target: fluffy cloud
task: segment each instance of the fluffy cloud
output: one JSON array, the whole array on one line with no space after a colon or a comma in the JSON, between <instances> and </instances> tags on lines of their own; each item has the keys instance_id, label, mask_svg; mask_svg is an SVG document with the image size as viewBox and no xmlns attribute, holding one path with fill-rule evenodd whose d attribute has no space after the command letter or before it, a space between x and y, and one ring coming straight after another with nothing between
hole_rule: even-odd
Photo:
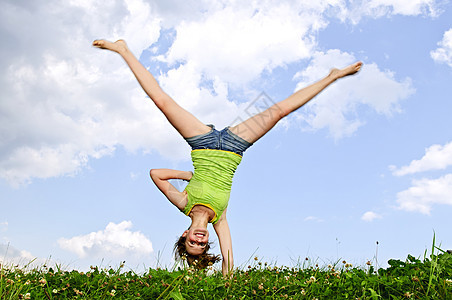
<instances>
[{"instance_id":1,"label":"fluffy cloud","mask_svg":"<svg viewBox=\"0 0 452 300\"><path fill-rule=\"evenodd\" d=\"M425 14L434 16L438 13L435 0L367 0L369 1L364 1L364 5L370 8L370 10L381 11L390 10L392 14L411 15L416 15Z\"/></svg>"},{"instance_id":2,"label":"fluffy cloud","mask_svg":"<svg viewBox=\"0 0 452 300\"><path fill-rule=\"evenodd\" d=\"M441 170L446 168L452 165L452 141L443 146L441 145L433 145L425 150L425 155L419 160L413 160L408 166L404 166L398 169L396 167L392 166L389 168L393 169L393 175L399 176L432 170Z\"/></svg>"},{"instance_id":3,"label":"fluffy cloud","mask_svg":"<svg viewBox=\"0 0 452 300\"><path fill-rule=\"evenodd\" d=\"M35 178L45 178L75 174L88 165L91 159L111 155L119 145L130 151L156 151L172 160L188 158L186 145L161 114L144 95L127 68L117 55L91 48L90 43L97 38L125 38L136 56L159 40L163 28L174 34L168 48L151 59L151 64L162 63L166 71L156 75L165 89L183 106L206 123L214 122L220 127L240 118L241 111L248 104L238 104L229 99L230 88L238 88L252 100L258 95L250 87L266 72L311 58L316 48L316 33L328 25L327 15L347 19L347 14L356 10L361 16L367 13L347 6L343 0L306 1L256 1L247 5L234 1L186 1L182 3L171 1L120 0L116 1L75 1L38 0L34 1L1 1L0 6L0 32L2 39L0 68L4 71L0 74L0 127L0 177L15 185L25 184ZM397 110L397 103L412 91L409 81L397 82L390 72L381 72L376 65L368 65L360 80L364 80L369 94L378 89L378 99L339 101L340 111L334 115L337 124L328 124L328 105L314 107L311 113L320 112L320 116L310 115L304 117L313 129L328 127L336 138L353 133L362 123L359 119L348 117L356 105L366 101L377 111L389 114ZM391 13L414 14L427 11L435 2L417 1L413 4L384 1L364 1L360 4L372 3L372 7L392 7ZM355 99L365 93L354 87ZM317 63L319 54L315 54L313 61ZM380 84L387 88L376 88Z\"/></svg>"},{"instance_id":4,"label":"fluffy cloud","mask_svg":"<svg viewBox=\"0 0 452 300\"><path fill-rule=\"evenodd\" d=\"M296 116L307 124L307 129L314 130L325 128L329 129L330 134L336 139L353 134L364 122L360 120L357 114L357 109L363 106L368 107L378 113L389 116L400 111L400 102L414 92L410 78L398 82L392 72L380 70L375 63L365 63L358 75L342 79L326 89L313 101L308 103L302 113ZM297 90L327 75L332 66L342 67L351 64L357 60L353 55L339 50L330 50L326 52L316 52L309 66L304 70L296 74L294 80L301 80L297 85Z\"/></svg>"},{"instance_id":5,"label":"fluffy cloud","mask_svg":"<svg viewBox=\"0 0 452 300\"><path fill-rule=\"evenodd\" d=\"M363 17L367 16L376 18L393 15L402 15L411 16L424 15L434 17L441 13L441 10L435 0L362 0L358 1L353 1L347 11L346 17L356 23Z\"/></svg>"},{"instance_id":6,"label":"fluffy cloud","mask_svg":"<svg viewBox=\"0 0 452 300\"><path fill-rule=\"evenodd\" d=\"M157 40L160 28L158 19L151 17L150 7L140 0L108 2L76 1L63 4L48 2L22 7L20 2L1 2L1 32L5 38L1 48L2 60L0 65L4 71L0 77L1 113L0 126L2 130L0 141L0 176L13 184L21 184L33 178L45 178L78 172L92 158L98 158L112 153L117 145L122 145L127 149L133 151L140 148L163 144L168 140L177 140L177 134L169 134L165 140L158 133L145 135L143 128L168 129L164 118L148 104L132 76L120 59L112 54L92 48L91 43L94 38L106 36L111 38L126 36L132 49L143 49Z\"/></svg>"},{"instance_id":7,"label":"fluffy cloud","mask_svg":"<svg viewBox=\"0 0 452 300\"><path fill-rule=\"evenodd\" d=\"M362 220L368 222L372 222L373 220L382 218L381 215L378 214L372 211L366 211L361 217Z\"/></svg>"},{"instance_id":8,"label":"fluffy cloud","mask_svg":"<svg viewBox=\"0 0 452 300\"><path fill-rule=\"evenodd\" d=\"M440 204L452 205L452 174L448 174L437 179L426 179L414 180L411 187L397 194L397 203L399 204L398 208L407 211L414 211L429 215L433 205Z\"/></svg>"},{"instance_id":9,"label":"fluffy cloud","mask_svg":"<svg viewBox=\"0 0 452 300\"><path fill-rule=\"evenodd\" d=\"M430 214L433 205L440 204L452 205L452 174L446 174L439 178L433 179L429 179L425 178L412 181L412 186L405 190L398 193L397 198L398 208L407 211L416 211L425 214ZM412 161L409 165L398 168L394 166L389 166L395 176L401 176L433 170L443 170L452 165L452 142L443 145L433 145L425 150L425 154L421 159Z\"/></svg>"},{"instance_id":10,"label":"fluffy cloud","mask_svg":"<svg viewBox=\"0 0 452 300\"><path fill-rule=\"evenodd\" d=\"M439 47L435 50L430 53L432 58L437 62L441 63L445 63L452 67L452 28L447 31L444 34L443 38L438 44Z\"/></svg>"},{"instance_id":11,"label":"fluffy cloud","mask_svg":"<svg viewBox=\"0 0 452 300\"><path fill-rule=\"evenodd\" d=\"M0 263L5 264L14 264L25 265L29 263L33 260L36 258L29 252L24 250L20 250L13 247L8 244L0 244Z\"/></svg>"},{"instance_id":12,"label":"fluffy cloud","mask_svg":"<svg viewBox=\"0 0 452 300\"><path fill-rule=\"evenodd\" d=\"M230 122L233 117L239 113L239 106L235 103L228 101L228 88L226 83L222 81L217 77L213 78L210 86L201 86L203 80L202 75L193 62L189 62L169 71L165 74L159 77L159 81L163 89L173 97L183 107L189 111L195 113L196 117L204 123L213 123L219 127L226 125Z\"/></svg>"},{"instance_id":13,"label":"fluffy cloud","mask_svg":"<svg viewBox=\"0 0 452 300\"><path fill-rule=\"evenodd\" d=\"M246 94L245 99L256 99L257 93L249 88L250 83L260 78L262 73L309 57L315 44L313 33L327 24L321 15L330 5L336 5L334 0L315 4L310 3L296 4L283 1L279 4L259 3L255 2L248 6L231 3L225 6L209 6L210 12L197 19L186 19L174 26L175 38L167 53L160 55L158 59L170 66L170 70L158 78L162 87L185 108L194 113L203 123L214 123L219 127L234 124L234 120L243 120L251 116L244 111L251 103L238 103L230 100L229 90L232 88Z\"/></svg>"},{"instance_id":14,"label":"fluffy cloud","mask_svg":"<svg viewBox=\"0 0 452 300\"><path fill-rule=\"evenodd\" d=\"M35 178L44 178L75 174L86 166L90 159L112 154L119 145L129 150L159 151L162 155L175 159L187 158L187 147L161 114L145 97L130 72L118 56L90 47L92 39L106 37L113 40L120 37L125 38L136 56L159 39L162 18L171 23L177 35L168 53L162 56L171 69L159 77L163 87L185 107L204 121L227 126L239 113L239 106L228 100L228 84L233 83L245 83L258 77L262 71L286 64L309 56L313 43L310 32L325 26L322 17L314 17L327 7L330 1L315 5L304 4L306 15L302 19L297 13L300 9L286 3L276 6L255 3L250 7L231 3L225 6L219 2L196 2L197 18L191 17L161 2L149 4L141 0L118 1L71 1L63 3L56 1L36 1L29 5L19 2L5 1L1 3L1 32L4 38L1 49L2 59L0 65L4 71L0 77L0 94L2 99L9 99L0 103L2 135L0 141L0 176L15 186L26 183Z\"/></svg>"},{"instance_id":15,"label":"fluffy cloud","mask_svg":"<svg viewBox=\"0 0 452 300\"><path fill-rule=\"evenodd\" d=\"M129 221L124 221L118 224L112 223L109 223L104 230L89 233L89 234L78 236L69 239L63 238L59 239L58 243L61 248L72 252L81 258L91 257L110 258L115 258L124 259L124 255L135 255L142 256L147 255L153 252L152 244L150 240L140 232L135 232L129 231L133 224Z\"/></svg>"},{"instance_id":16,"label":"fluffy cloud","mask_svg":"<svg viewBox=\"0 0 452 300\"><path fill-rule=\"evenodd\" d=\"M213 76L219 76L222 81L232 84L239 85L245 84L259 77L264 70L271 70L276 67L285 65L298 60L309 57L314 45L312 34L312 29L322 27L326 25L319 16L309 14L310 10L308 6L306 11L300 11L284 3L279 5L255 5L237 7L229 6L206 16L202 23L197 20L189 22L183 22L176 28L177 36L166 57L167 63L183 62L188 61L194 65L209 78Z\"/></svg>"}]
</instances>

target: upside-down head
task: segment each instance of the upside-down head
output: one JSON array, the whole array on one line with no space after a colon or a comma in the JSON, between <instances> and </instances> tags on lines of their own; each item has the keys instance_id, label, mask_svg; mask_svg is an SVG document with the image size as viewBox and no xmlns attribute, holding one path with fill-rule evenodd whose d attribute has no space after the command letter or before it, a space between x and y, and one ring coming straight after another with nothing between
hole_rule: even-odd
<instances>
[{"instance_id":1,"label":"upside-down head","mask_svg":"<svg viewBox=\"0 0 452 300\"><path fill-rule=\"evenodd\" d=\"M186 259L189 266L194 266L198 269L203 269L210 265L214 264L220 260L219 256L207 253L210 248L210 244L208 240L209 234L206 229L194 229L188 228L176 242L174 246L174 251L176 260L181 259Z\"/></svg>"}]
</instances>

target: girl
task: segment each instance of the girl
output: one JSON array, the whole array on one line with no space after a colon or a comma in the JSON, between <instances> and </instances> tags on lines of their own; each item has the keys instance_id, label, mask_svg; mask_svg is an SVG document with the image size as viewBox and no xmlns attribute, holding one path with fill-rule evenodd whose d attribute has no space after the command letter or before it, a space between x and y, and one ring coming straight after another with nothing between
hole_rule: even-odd
<instances>
[{"instance_id":1,"label":"girl","mask_svg":"<svg viewBox=\"0 0 452 300\"><path fill-rule=\"evenodd\" d=\"M243 152L275 126L277 122L309 101L328 86L338 79L354 74L360 70L362 63L357 62L343 69L333 69L326 77L311 85L298 91L284 100L270 107L266 110L233 127L227 127L220 131L216 130L213 125L205 125L190 113L181 107L168 95L161 88L151 73L147 71L130 51L123 40L119 40L113 43L105 40L95 40L92 45L99 48L110 50L119 54L128 65L143 89L172 125L188 143L192 148L191 154L194 168L194 172L165 169L151 169L150 175L155 184L168 200L191 219L191 226L185 230L175 246L175 258L187 259L189 265L195 264L199 268L204 268L208 265L217 261L219 257L206 253L209 249L209 233L207 229L208 223L212 223L219 240L222 257L222 271L225 276L233 269L233 258L231 236L226 216L233 175L242 158ZM190 181L183 192L178 191L168 180L179 179Z\"/></svg>"}]
</instances>

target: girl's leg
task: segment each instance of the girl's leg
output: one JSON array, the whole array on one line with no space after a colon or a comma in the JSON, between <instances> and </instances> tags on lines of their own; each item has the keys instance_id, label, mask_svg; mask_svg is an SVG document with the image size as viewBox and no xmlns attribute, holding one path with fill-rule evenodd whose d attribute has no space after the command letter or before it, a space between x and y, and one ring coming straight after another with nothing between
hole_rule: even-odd
<instances>
[{"instance_id":1,"label":"girl's leg","mask_svg":"<svg viewBox=\"0 0 452 300\"><path fill-rule=\"evenodd\" d=\"M251 143L255 142L275 126L277 122L290 113L296 110L305 104L336 80L343 77L354 74L360 70L362 63L358 62L343 69L333 69L328 76L309 86L298 91L284 100L277 103L260 113L237 125L230 128L233 133Z\"/></svg>"},{"instance_id":2,"label":"girl's leg","mask_svg":"<svg viewBox=\"0 0 452 300\"><path fill-rule=\"evenodd\" d=\"M180 106L169 96L163 91L153 76L138 60L130 51L123 40L119 40L114 43L103 40L97 40L93 42L93 46L104 49L110 50L116 52L122 56L132 71L142 88L155 104L160 109L171 124L184 138L187 138L209 132L211 128L205 125L194 116Z\"/></svg>"}]
</instances>

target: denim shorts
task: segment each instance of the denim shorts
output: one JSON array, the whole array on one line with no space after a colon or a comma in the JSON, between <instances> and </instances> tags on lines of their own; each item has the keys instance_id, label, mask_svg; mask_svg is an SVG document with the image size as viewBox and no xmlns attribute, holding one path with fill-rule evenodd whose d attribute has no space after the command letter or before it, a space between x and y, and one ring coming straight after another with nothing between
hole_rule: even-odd
<instances>
[{"instance_id":1,"label":"denim shorts","mask_svg":"<svg viewBox=\"0 0 452 300\"><path fill-rule=\"evenodd\" d=\"M228 127L227 127L220 131L216 130L214 125L209 124L208 126L212 128L210 132L199 135L185 139L193 150L202 149L208 149L221 150L233 152L242 156L244 151L249 148L253 144L248 142L242 138L231 132Z\"/></svg>"}]
</instances>

